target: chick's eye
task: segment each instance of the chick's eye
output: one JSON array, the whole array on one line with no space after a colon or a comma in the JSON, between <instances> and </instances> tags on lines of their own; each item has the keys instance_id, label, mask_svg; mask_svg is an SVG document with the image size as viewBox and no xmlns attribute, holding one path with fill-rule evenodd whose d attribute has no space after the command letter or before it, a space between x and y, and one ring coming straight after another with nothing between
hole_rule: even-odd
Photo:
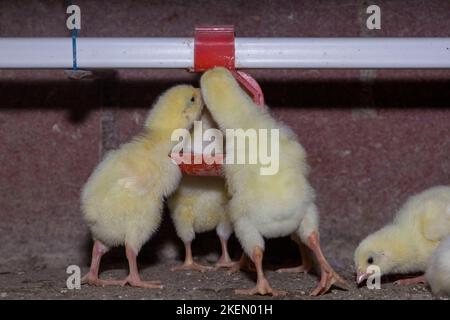
<instances>
[{"instance_id":1,"label":"chick's eye","mask_svg":"<svg viewBox=\"0 0 450 320\"><path fill-rule=\"evenodd\" d=\"M373 257L369 257L367 261L369 263L367 264L372 264L373 262Z\"/></svg>"},{"instance_id":2,"label":"chick's eye","mask_svg":"<svg viewBox=\"0 0 450 320\"><path fill-rule=\"evenodd\" d=\"M191 103L195 102L195 98L193 95L190 100Z\"/></svg>"}]
</instances>

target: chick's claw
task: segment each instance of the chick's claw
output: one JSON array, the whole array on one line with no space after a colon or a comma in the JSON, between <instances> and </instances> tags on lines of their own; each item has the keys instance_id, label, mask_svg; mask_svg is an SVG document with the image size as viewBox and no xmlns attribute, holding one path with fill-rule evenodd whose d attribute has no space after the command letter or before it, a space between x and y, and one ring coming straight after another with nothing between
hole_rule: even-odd
<instances>
[{"instance_id":1,"label":"chick's claw","mask_svg":"<svg viewBox=\"0 0 450 320\"><path fill-rule=\"evenodd\" d=\"M326 285L324 286L321 284L319 284L310 294L310 296L319 296L324 294L330 289L331 285L327 286Z\"/></svg>"},{"instance_id":2,"label":"chick's claw","mask_svg":"<svg viewBox=\"0 0 450 320\"><path fill-rule=\"evenodd\" d=\"M181 265L174 267L170 268L172 272L177 271L183 271L190 270L197 271L203 273L212 270L213 268L206 266L204 266L194 262L190 262L192 263L185 263Z\"/></svg>"},{"instance_id":3,"label":"chick's claw","mask_svg":"<svg viewBox=\"0 0 450 320\"><path fill-rule=\"evenodd\" d=\"M276 270L277 273L307 273L309 272L311 268L308 268L303 265L300 265L300 266L288 268L281 268Z\"/></svg>"},{"instance_id":4,"label":"chick's claw","mask_svg":"<svg viewBox=\"0 0 450 320\"><path fill-rule=\"evenodd\" d=\"M332 283L342 288L343 289L350 290L351 287L349 283L335 272L333 270L333 278L336 280Z\"/></svg>"},{"instance_id":5,"label":"chick's claw","mask_svg":"<svg viewBox=\"0 0 450 320\"><path fill-rule=\"evenodd\" d=\"M282 296L286 296L287 294L287 292L286 291L274 290L272 289L271 291L261 290L256 287L255 288L247 289L236 289L235 292L236 295L249 295L247 296L256 295L270 295L275 297Z\"/></svg>"},{"instance_id":6,"label":"chick's claw","mask_svg":"<svg viewBox=\"0 0 450 320\"><path fill-rule=\"evenodd\" d=\"M102 280L97 277L96 276L89 273L88 272L81 280L81 284L89 284L87 285L102 287L114 285L121 285L123 281L121 280Z\"/></svg>"},{"instance_id":7,"label":"chick's claw","mask_svg":"<svg viewBox=\"0 0 450 320\"><path fill-rule=\"evenodd\" d=\"M138 279L130 279L126 278L122 283L122 286L125 286L127 284L133 287L151 289L161 289L164 287L161 283L160 281L145 281Z\"/></svg>"},{"instance_id":8,"label":"chick's claw","mask_svg":"<svg viewBox=\"0 0 450 320\"><path fill-rule=\"evenodd\" d=\"M315 296L325 294L330 289L332 285L336 285L346 290L350 289L350 285L341 277L335 272L328 262L323 253L321 249L319 240L317 232L313 232L309 237L308 247L313 251L315 255L320 266L321 274L321 279L319 285L311 293L312 296Z\"/></svg>"},{"instance_id":9,"label":"chick's claw","mask_svg":"<svg viewBox=\"0 0 450 320\"><path fill-rule=\"evenodd\" d=\"M427 284L426 279L424 275L416 277L405 279L401 279L394 282L395 285L406 285L423 284Z\"/></svg>"},{"instance_id":10,"label":"chick's claw","mask_svg":"<svg viewBox=\"0 0 450 320\"><path fill-rule=\"evenodd\" d=\"M286 296L288 292L279 290L272 289L270 285L266 279L263 279L258 281L257 285L253 288L249 289L236 289L235 292L236 295L262 295L281 296Z\"/></svg>"},{"instance_id":11,"label":"chick's claw","mask_svg":"<svg viewBox=\"0 0 450 320\"><path fill-rule=\"evenodd\" d=\"M322 295L326 293L330 290L331 286L337 282L336 278L334 276L327 273L326 276L322 276L321 280L318 285L310 294L312 296L317 296Z\"/></svg>"},{"instance_id":12,"label":"chick's claw","mask_svg":"<svg viewBox=\"0 0 450 320\"><path fill-rule=\"evenodd\" d=\"M322 273L320 282L318 285L311 293L310 295L313 296L317 296L322 295L326 293L330 290L331 286L336 285L344 289L349 290L350 286L347 281L346 281L341 277L334 271L331 269L332 270L322 271Z\"/></svg>"},{"instance_id":13,"label":"chick's claw","mask_svg":"<svg viewBox=\"0 0 450 320\"><path fill-rule=\"evenodd\" d=\"M215 266L214 270L218 270L222 268L226 268L230 269L234 268L237 263L237 262L231 260L227 261L224 260L224 261L219 260L215 265Z\"/></svg>"}]
</instances>

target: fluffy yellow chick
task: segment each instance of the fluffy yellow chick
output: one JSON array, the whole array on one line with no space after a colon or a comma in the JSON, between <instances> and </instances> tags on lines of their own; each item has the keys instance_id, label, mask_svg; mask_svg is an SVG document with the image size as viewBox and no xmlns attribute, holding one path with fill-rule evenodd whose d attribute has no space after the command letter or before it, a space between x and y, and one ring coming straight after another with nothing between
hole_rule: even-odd
<instances>
[{"instance_id":1,"label":"fluffy yellow chick","mask_svg":"<svg viewBox=\"0 0 450 320\"><path fill-rule=\"evenodd\" d=\"M158 228L161 221L163 198L171 194L178 186L181 176L180 168L168 157L176 142L171 141L172 131L180 128L189 129L194 121L199 118L203 105L199 89L186 85L179 85L168 90L159 98L148 115L143 132L132 141L123 145L117 150L109 152L91 175L82 191L81 200L84 217L91 230L94 240L90 271L83 278L83 282L92 285L126 285L149 288L161 288L159 282L145 282L140 279L136 263L136 259L141 247ZM129 276L124 280L100 280L98 276L101 257L111 246L125 245L126 253L129 264Z\"/></svg>"},{"instance_id":2,"label":"fluffy yellow chick","mask_svg":"<svg viewBox=\"0 0 450 320\"><path fill-rule=\"evenodd\" d=\"M183 265L172 268L172 271L192 269L203 272L209 269L209 268L194 262L192 257L191 244L195 237L195 233L207 232L215 229L220 240L222 249L222 255L216 265L218 267L232 267L233 263L228 255L227 243L232 231L232 227L226 210L226 206L228 199L224 179L220 177L206 177L184 176L177 191L168 200L168 204L177 234L182 240L185 246L185 260Z\"/></svg>"},{"instance_id":3,"label":"fluffy yellow chick","mask_svg":"<svg viewBox=\"0 0 450 320\"><path fill-rule=\"evenodd\" d=\"M232 228L226 208L228 201L228 197L225 185L225 180L221 177L205 177L189 176L187 175L183 177L177 190L168 200L168 205L177 234L181 239L185 246L185 260L183 265L172 268L172 271L193 269L202 272L210 269L193 261L191 245L196 233L206 232L215 229L221 242L222 254L219 260L216 264L216 267L232 267L233 263L229 256L227 244L229 238L232 233ZM202 131L216 127L209 112L205 111L201 119ZM183 145L184 152L193 152L201 155L204 145L198 146L202 148L198 150L188 145ZM191 138L194 133L191 129Z\"/></svg>"},{"instance_id":4,"label":"fluffy yellow chick","mask_svg":"<svg viewBox=\"0 0 450 320\"><path fill-rule=\"evenodd\" d=\"M396 215L393 222L367 237L360 243L355 252L354 259L357 272L357 283L364 281L369 275L367 268L371 265L378 266L382 275L389 274L404 274L414 272L425 272L431 254L445 237L450 234L450 187L444 186L438 186L411 197L407 201ZM425 276L413 278L398 280L396 284L411 284L425 282Z\"/></svg>"},{"instance_id":5,"label":"fluffy yellow chick","mask_svg":"<svg viewBox=\"0 0 450 320\"><path fill-rule=\"evenodd\" d=\"M433 293L438 296L450 296L450 236L449 236L441 242L437 248L433 253L428 265L425 276L427 281L431 288Z\"/></svg>"},{"instance_id":6,"label":"fluffy yellow chick","mask_svg":"<svg viewBox=\"0 0 450 320\"><path fill-rule=\"evenodd\" d=\"M347 287L345 281L335 273L325 258L320 248L318 233L319 216L314 201L314 191L306 179L308 171L305 152L292 131L272 118L266 109L259 108L239 85L231 73L223 68L215 68L205 73L201 79L201 89L205 104L222 131L226 132L229 129L279 129L279 158L278 169L275 173L263 175L260 169L265 166L260 161L256 164L239 164L225 163L224 172L231 197L229 204L229 212L235 233L245 252L255 265L257 273L257 283L255 288L236 290L237 294L253 295L258 294L285 295L285 292L272 289L264 275L262 265L264 249L264 238L274 238L295 234L314 252L321 267L321 281L312 294L316 295L324 293L335 283ZM229 140L226 141L226 151L228 155L235 152ZM259 151L247 150L247 155L254 155Z\"/></svg>"}]
</instances>

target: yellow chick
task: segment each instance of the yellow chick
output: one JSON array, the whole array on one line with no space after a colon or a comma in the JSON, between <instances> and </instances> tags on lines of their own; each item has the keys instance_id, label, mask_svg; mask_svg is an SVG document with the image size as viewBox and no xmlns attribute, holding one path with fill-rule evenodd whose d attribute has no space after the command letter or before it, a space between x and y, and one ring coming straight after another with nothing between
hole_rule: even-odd
<instances>
[{"instance_id":1,"label":"yellow chick","mask_svg":"<svg viewBox=\"0 0 450 320\"><path fill-rule=\"evenodd\" d=\"M450 236L449 236L441 242L437 248L433 253L428 265L425 276L428 283L431 288L433 293L437 296L450 296Z\"/></svg>"},{"instance_id":2,"label":"yellow chick","mask_svg":"<svg viewBox=\"0 0 450 320\"><path fill-rule=\"evenodd\" d=\"M215 229L220 240L222 249L222 254L215 267L232 267L233 263L230 258L228 253L227 244L229 238L232 233L232 227L226 210L226 206L228 201L227 194L225 187L225 181L220 177L206 177L184 176L177 191L168 199L168 206L171 212L171 216L175 226L177 234L182 240L185 246L185 260L183 265L172 268L172 271L193 269L202 272L210 269L193 261L191 243L194 239L196 233L207 232Z\"/></svg>"},{"instance_id":3,"label":"yellow chick","mask_svg":"<svg viewBox=\"0 0 450 320\"><path fill-rule=\"evenodd\" d=\"M266 109L259 108L239 85L231 73L223 68L215 68L205 73L201 79L201 89L205 104L222 131L228 132L232 129L252 130L256 129L279 130L279 140L274 142L279 148L275 166L278 170L262 173L267 166L260 161L255 164L237 164L226 162L224 168L228 191L232 198L229 202L229 212L235 233L245 252L255 265L257 273L257 283L255 288L236 290L237 294L253 295L259 294L283 295L287 293L272 289L263 272L262 264L264 249L264 238L274 238L295 234L315 253L321 269L321 281L311 294L316 295L324 293L335 283L347 287L345 281L334 272L321 251L318 234L319 216L314 201L314 191L306 179L308 171L305 152L292 131L272 118ZM237 144L232 144L227 138L226 145L227 159L231 153L238 157L235 151L241 152ZM244 151L245 156L256 156L260 150L249 149ZM272 154L276 146L271 144ZM257 130L257 134L263 132Z\"/></svg>"},{"instance_id":4,"label":"yellow chick","mask_svg":"<svg viewBox=\"0 0 450 320\"><path fill-rule=\"evenodd\" d=\"M83 277L82 282L99 286L128 284L132 286L148 288L162 288L158 281L142 281L138 272L136 258L142 246L158 228L161 221L163 198L171 194L177 187L181 178L181 170L169 157L171 150L177 141L171 141L171 136L174 130L183 128L187 130L200 115L203 106L200 90L188 85L180 85L170 89L160 96L148 115L143 132L132 141L121 146L118 150L110 151L94 171L83 188L81 196L82 211L94 239L90 271ZM129 264L129 275L123 280L100 280L98 276L101 257L111 247L125 244L126 254Z\"/></svg>"},{"instance_id":5,"label":"yellow chick","mask_svg":"<svg viewBox=\"0 0 450 320\"><path fill-rule=\"evenodd\" d=\"M415 272L425 272L431 254L445 237L450 234L450 187L444 186L437 186L409 198L396 215L393 222L367 237L360 243L355 252L354 259L357 272L357 283L360 283L369 277L368 266L374 265L379 267L381 275L392 274L403 274ZM425 282L425 276L421 276L413 278L398 280L396 284L412 284Z\"/></svg>"},{"instance_id":6,"label":"yellow chick","mask_svg":"<svg viewBox=\"0 0 450 320\"><path fill-rule=\"evenodd\" d=\"M221 242L222 254L219 260L216 264L216 268L225 267L232 267L233 263L229 256L227 242L232 233L232 228L226 208L228 201L228 197L225 185L225 180L221 177L199 177L184 175L177 190L172 196L168 198L168 206L177 234L183 242L185 246L185 260L183 265L172 268L172 271L190 269L204 272L210 268L199 264L193 261L191 245L196 233L206 232L216 229L217 234ZM216 127L209 112L205 111L201 119L202 132L208 129ZM204 144L202 144L199 150L188 145L183 146L184 152L193 152L197 154L201 154L203 150ZM191 138L194 133L191 129Z\"/></svg>"}]
</instances>

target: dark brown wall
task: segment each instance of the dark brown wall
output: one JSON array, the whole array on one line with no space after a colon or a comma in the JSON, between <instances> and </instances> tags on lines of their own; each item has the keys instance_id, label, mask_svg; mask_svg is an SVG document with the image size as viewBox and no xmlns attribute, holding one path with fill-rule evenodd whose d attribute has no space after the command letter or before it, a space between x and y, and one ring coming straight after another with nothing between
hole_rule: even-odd
<instances>
[{"instance_id":1,"label":"dark brown wall","mask_svg":"<svg viewBox=\"0 0 450 320\"><path fill-rule=\"evenodd\" d=\"M351 263L351 251L362 237L387 222L409 195L437 184L448 184L450 180L450 71L340 70L256 70L250 72L261 84L274 116L293 127L307 151L312 169L311 181L317 192L322 223L321 230L326 252L336 264L347 265ZM33 265L81 263L89 256L89 236L79 210L79 190L99 160L104 149L126 141L139 130L145 115L157 95L175 83L185 82L198 83L198 76L179 70L121 70L114 74L106 73L96 80L69 81L63 71L2 71L0 75L0 264L5 268L23 260ZM80 36L192 36L195 24L235 24L238 36L450 36L450 0L372 1L382 8L382 31L369 31L364 28L366 1L191 1L188 6L185 1L73 1L82 8L82 30ZM0 36L69 36L65 26L65 1L0 1ZM166 259L175 255L166 241L177 243L169 222L144 251L161 253Z\"/></svg>"}]
</instances>

